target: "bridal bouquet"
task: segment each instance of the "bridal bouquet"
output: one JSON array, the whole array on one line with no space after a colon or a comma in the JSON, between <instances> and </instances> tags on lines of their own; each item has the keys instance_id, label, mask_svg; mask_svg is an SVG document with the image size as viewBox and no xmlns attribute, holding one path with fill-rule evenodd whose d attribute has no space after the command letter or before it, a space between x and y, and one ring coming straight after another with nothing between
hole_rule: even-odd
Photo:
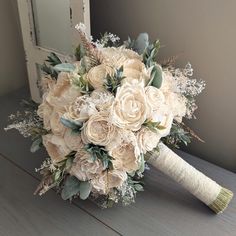
<instances>
[{"instance_id":1,"label":"bridal bouquet","mask_svg":"<svg viewBox=\"0 0 236 236\"><path fill-rule=\"evenodd\" d=\"M26 137L31 137L33 141L31 151L35 151L44 145L49 156L36 171L42 173L42 180L35 193L43 194L54 186L65 200L79 197L83 199L90 198L104 208L120 202L126 205L134 202L136 194L144 189L142 178L149 164L163 172L178 182L217 213L223 211L232 197L232 192L222 187L204 175L188 164L166 146L178 147L181 143L188 144L191 137L200 138L189 128L183 122L183 118L192 119L196 108L195 97L201 93L205 86L205 82L192 79L193 71L189 62L184 69L174 68L173 64L175 57L171 58L158 64L155 59L160 46L159 40L150 43L147 33L140 34L136 40L127 39L122 45L117 36L109 33L105 34L100 40L94 41L85 34L84 25L80 24L76 26L82 42L76 50L75 57L62 62L56 54L52 53L41 69L46 73L40 84L43 93L41 105L31 102L25 102L26 110L10 117L13 123L6 129L16 128Z\"/></svg>"}]
</instances>

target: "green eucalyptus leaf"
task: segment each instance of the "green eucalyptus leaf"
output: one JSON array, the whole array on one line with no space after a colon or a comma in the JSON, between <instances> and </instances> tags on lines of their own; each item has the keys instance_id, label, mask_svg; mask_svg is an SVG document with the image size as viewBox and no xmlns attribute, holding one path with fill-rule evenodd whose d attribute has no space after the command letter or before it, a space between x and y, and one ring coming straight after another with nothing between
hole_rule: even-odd
<instances>
[{"instance_id":1,"label":"green eucalyptus leaf","mask_svg":"<svg viewBox=\"0 0 236 236\"><path fill-rule=\"evenodd\" d=\"M79 44L76 49L75 52L75 56L78 61L82 61L81 60L85 55L85 51L82 45Z\"/></svg>"},{"instance_id":2,"label":"green eucalyptus leaf","mask_svg":"<svg viewBox=\"0 0 236 236\"><path fill-rule=\"evenodd\" d=\"M65 169L68 170L71 168L73 162L73 158L68 158L66 161Z\"/></svg>"},{"instance_id":3,"label":"green eucalyptus leaf","mask_svg":"<svg viewBox=\"0 0 236 236\"><path fill-rule=\"evenodd\" d=\"M144 156L142 153L140 156L140 166L138 172L139 173L143 173L145 169L145 163Z\"/></svg>"},{"instance_id":4,"label":"green eucalyptus leaf","mask_svg":"<svg viewBox=\"0 0 236 236\"><path fill-rule=\"evenodd\" d=\"M56 181L60 178L61 175L61 171L59 170L55 172L54 177L55 182Z\"/></svg>"},{"instance_id":5,"label":"green eucalyptus leaf","mask_svg":"<svg viewBox=\"0 0 236 236\"><path fill-rule=\"evenodd\" d=\"M149 37L147 33L140 33L138 37L137 38L134 43L134 46L135 52L136 50L139 54L143 54L144 50L148 47L149 43Z\"/></svg>"},{"instance_id":6,"label":"green eucalyptus leaf","mask_svg":"<svg viewBox=\"0 0 236 236\"><path fill-rule=\"evenodd\" d=\"M81 182L80 185L79 189L80 197L83 201L84 200L87 199L91 191L92 187L92 185L87 181L83 182Z\"/></svg>"},{"instance_id":7,"label":"green eucalyptus leaf","mask_svg":"<svg viewBox=\"0 0 236 236\"><path fill-rule=\"evenodd\" d=\"M134 187L136 191L144 191L143 186L140 184L135 184Z\"/></svg>"},{"instance_id":8,"label":"green eucalyptus leaf","mask_svg":"<svg viewBox=\"0 0 236 236\"><path fill-rule=\"evenodd\" d=\"M47 59L46 61L49 62L50 65L53 66L57 65L62 63L59 57L54 53L50 53L50 54Z\"/></svg>"},{"instance_id":9,"label":"green eucalyptus leaf","mask_svg":"<svg viewBox=\"0 0 236 236\"><path fill-rule=\"evenodd\" d=\"M162 70L161 66L158 65L154 65L152 70L151 73L151 85L157 88L160 88L161 87L163 78L162 77Z\"/></svg>"},{"instance_id":10,"label":"green eucalyptus leaf","mask_svg":"<svg viewBox=\"0 0 236 236\"><path fill-rule=\"evenodd\" d=\"M68 63L63 63L59 64L53 67L56 71L67 72L73 72L76 68L76 66L72 64Z\"/></svg>"},{"instance_id":11,"label":"green eucalyptus leaf","mask_svg":"<svg viewBox=\"0 0 236 236\"><path fill-rule=\"evenodd\" d=\"M65 200L71 199L74 195L78 194L80 190L80 184L79 180L75 177L73 176L69 176L65 181L64 186L62 190L61 195L62 199Z\"/></svg>"},{"instance_id":12,"label":"green eucalyptus leaf","mask_svg":"<svg viewBox=\"0 0 236 236\"><path fill-rule=\"evenodd\" d=\"M41 135L38 139L34 140L31 146L30 151L33 153L40 149L42 145L42 140Z\"/></svg>"},{"instance_id":13,"label":"green eucalyptus leaf","mask_svg":"<svg viewBox=\"0 0 236 236\"><path fill-rule=\"evenodd\" d=\"M68 128L72 129L73 130L78 130L82 127L82 123L73 121L71 120L69 120L63 117L61 117L60 120L62 124Z\"/></svg>"}]
</instances>

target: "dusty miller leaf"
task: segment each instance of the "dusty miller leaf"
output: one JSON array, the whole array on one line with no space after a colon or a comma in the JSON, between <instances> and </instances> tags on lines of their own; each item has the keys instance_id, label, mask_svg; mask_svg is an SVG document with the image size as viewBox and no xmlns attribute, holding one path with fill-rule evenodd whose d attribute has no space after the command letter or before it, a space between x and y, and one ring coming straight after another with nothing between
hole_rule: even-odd
<instances>
[{"instance_id":1,"label":"dusty miller leaf","mask_svg":"<svg viewBox=\"0 0 236 236\"><path fill-rule=\"evenodd\" d=\"M78 194L80 190L80 184L79 180L75 177L73 176L69 176L65 181L64 186L62 190L61 195L62 199L65 200L71 199L74 195Z\"/></svg>"},{"instance_id":2,"label":"dusty miller leaf","mask_svg":"<svg viewBox=\"0 0 236 236\"><path fill-rule=\"evenodd\" d=\"M40 149L42 145L42 140L41 135L38 139L34 140L31 146L30 151L33 153Z\"/></svg>"},{"instance_id":3,"label":"dusty miller leaf","mask_svg":"<svg viewBox=\"0 0 236 236\"><path fill-rule=\"evenodd\" d=\"M91 191L92 187L92 185L87 181L85 182L81 182L80 185L79 189L80 197L83 201L84 200L87 199Z\"/></svg>"},{"instance_id":4,"label":"dusty miller leaf","mask_svg":"<svg viewBox=\"0 0 236 236\"><path fill-rule=\"evenodd\" d=\"M68 63L63 63L59 64L53 67L56 71L65 72L73 72L76 68L76 66L72 64Z\"/></svg>"}]
</instances>

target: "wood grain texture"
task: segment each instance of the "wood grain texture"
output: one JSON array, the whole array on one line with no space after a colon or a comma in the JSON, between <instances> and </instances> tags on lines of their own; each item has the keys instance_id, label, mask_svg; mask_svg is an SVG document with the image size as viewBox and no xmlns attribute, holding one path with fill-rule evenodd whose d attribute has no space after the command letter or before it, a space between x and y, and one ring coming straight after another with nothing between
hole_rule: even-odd
<instances>
[{"instance_id":1,"label":"wood grain texture","mask_svg":"<svg viewBox=\"0 0 236 236\"><path fill-rule=\"evenodd\" d=\"M0 213L0 236L15 236L30 235L34 236L39 235L61 236L68 235L117 235L116 233L74 205L63 202L52 191L40 199L32 194L37 183L38 182L34 178L18 168L1 156L0 157L0 204L1 208Z\"/></svg>"},{"instance_id":2,"label":"wood grain texture","mask_svg":"<svg viewBox=\"0 0 236 236\"><path fill-rule=\"evenodd\" d=\"M216 215L202 203L170 179L158 171L152 169L146 172L145 177L145 192L139 193L135 204L127 207L115 207L111 209L101 210L96 205L89 201L76 201L75 204L79 207L87 211L118 232L123 235L146 235L171 236L175 235L184 236L206 235L223 236L236 236L236 200L234 198L226 211L222 214ZM46 155L42 151L32 155L29 151L30 142L14 132L3 133L0 129L0 151L9 158L30 173L35 175L34 170ZM222 185L232 190L236 193L236 175L233 173L190 155L179 151L178 152L183 158L198 169L212 178ZM17 104L13 98L9 101L1 100L0 105L4 103L6 110L3 112L6 117L7 112L16 110ZM35 197L38 205L42 199ZM0 127L5 123L1 119ZM61 200L62 207L66 204Z\"/></svg>"}]
</instances>

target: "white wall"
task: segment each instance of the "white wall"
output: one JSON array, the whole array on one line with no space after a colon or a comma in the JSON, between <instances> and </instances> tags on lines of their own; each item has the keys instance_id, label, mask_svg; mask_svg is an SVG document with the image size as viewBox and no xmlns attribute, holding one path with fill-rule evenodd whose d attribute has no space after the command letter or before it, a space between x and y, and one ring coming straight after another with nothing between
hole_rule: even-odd
<instances>
[{"instance_id":1,"label":"white wall","mask_svg":"<svg viewBox=\"0 0 236 236\"><path fill-rule=\"evenodd\" d=\"M16 6L15 1L5 0L0 0L0 27L1 31L0 36L0 96L6 94L19 88L27 84L27 77L25 64L24 53L20 32L17 21L17 16L16 14L17 10Z\"/></svg>"},{"instance_id":2,"label":"white wall","mask_svg":"<svg viewBox=\"0 0 236 236\"><path fill-rule=\"evenodd\" d=\"M207 142L203 144L195 142L189 146L188 151L202 158L218 164L231 170L236 171L236 74L235 70L236 66L236 29L235 25L236 21L236 0L230 0L225 1L219 0L201 0L199 1L189 0L100 0L91 0L91 4L92 32L97 36L100 32L109 31L119 34L124 40L128 35L135 37L140 32L148 32L152 39L159 38L164 46L160 53L160 58L165 58L179 53L183 53L177 65L184 65L187 61L191 62L195 70L195 77L204 79L207 83L207 88L198 100L199 108L196 114L198 118L190 123L191 127Z\"/></svg>"}]
</instances>

